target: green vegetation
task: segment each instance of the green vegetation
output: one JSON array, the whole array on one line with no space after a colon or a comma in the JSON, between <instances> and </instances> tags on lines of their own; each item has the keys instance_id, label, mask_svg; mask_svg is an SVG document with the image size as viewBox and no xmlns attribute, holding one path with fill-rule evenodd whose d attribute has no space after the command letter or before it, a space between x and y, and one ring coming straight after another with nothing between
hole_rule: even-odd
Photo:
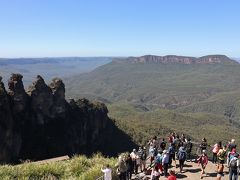
<instances>
[{"instance_id":1,"label":"green vegetation","mask_svg":"<svg viewBox=\"0 0 240 180\"><path fill-rule=\"evenodd\" d=\"M109 114L111 118L115 119L117 126L132 138L137 144L145 144L151 136L156 135L164 138L171 131L175 131L179 133L184 133L199 142L204 135L208 139L211 144L222 139L225 143L234 136L237 140L237 132L240 127L240 64L192 64L188 65L182 64L137 63L121 63L113 62L100 67L89 73L66 79L66 92L68 97L78 98L79 97L86 97L92 99L98 99L108 104Z\"/></svg>"},{"instance_id":2,"label":"green vegetation","mask_svg":"<svg viewBox=\"0 0 240 180\"><path fill-rule=\"evenodd\" d=\"M119 63L113 62L100 67L89 73L76 76L66 79L67 96L73 98L86 97L92 99L98 99L106 103L112 102L125 103L142 106L150 110L161 108L176 109L180 112L201 112L212 113L220 115L224 115L229 106L234 106L234 114L233 116L236 121L240 121L240 108L239 104L240 86L240 65L238 64L233 65L229 64L194 64L190 65L178 64L161 64L151 63L147 64L139 63L134 64L126 63Z\"/></svg>"},{"instance_id":3,"label":"green vegetation","mask_svg":"<svg viewBox=\"0 0 240 180\"><path fill-rule=\"evenodd\" d=\"M98 177L102 176L101 168L108 163L113 169L116 164L117 160L113 158L105 158L99 154L98 154L90 158L83 156L76 156L69 160L65 161L53 162L45 164L28 163L24 163L19 165L11 166L13 165L6 165L0 166L0 179L6 180L15 179L23 180L32 179L47 179L51 180L60 179L69 179L73 180L77 179L84 180L92 180ZM116 176L115 171L113 170L113 176Z\"/></svg>"},{"instance_id":4,"label":"green vegetation","mask_svg":"<svg viewBox=\"0 0 240 180\"><path fill-rule=\"evenodd\" d=\"M110 117L114 118L118 127L131 136L136 143L140 144L145 145L149 138L155 135L162 137L167 137L170 132L176 132L180 134L184 133L189 136L195 141L199 142L203 137L207 138L210 144L216 143L217 141L222 140L226 144L232 137L237 137L238 131L238 126L233 125L223 116L216 115L207 113L182 113L176 112L172 110L162 109L157 109L153 111L145 112L137 110L136 108L130 105L125 104L113 104L108 106L110 114L109 112Z\"/></svg>"}]
</instances>

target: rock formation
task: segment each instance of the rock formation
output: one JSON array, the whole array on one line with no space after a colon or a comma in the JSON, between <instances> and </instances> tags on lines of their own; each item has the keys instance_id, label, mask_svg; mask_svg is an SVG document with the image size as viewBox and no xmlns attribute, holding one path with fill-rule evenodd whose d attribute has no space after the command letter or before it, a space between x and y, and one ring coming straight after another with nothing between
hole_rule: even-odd
<instances>
[{"instance_id":1,"label":"rock formation","mask_svg":"<svg viewBox=\"0 0 240 180\"><path fill-rule=\"evenodd\" d=\"M173 63L184 64L214 64L218 63L227 64L238 64L238 62L231 59L224 55L210 55L197 58L195 57L181 56L171 55L163 56L145 55L146 56L136 57L130 57L125 59L121 59L115 58L117 59L113 60L114 62L123 63L156 63L169 64Z\"/></svg>"},{"instance_id":2,"label":"rock formation","mask_svg":"<svg viewBox=\"0 0 240 180\"><path fill-rule=\"evenodd\" d=\"M98 151L108 155L114 155L121 151L127 150L135 145L126 135L117 128L112 120L107 115L108 111L106 106L102 103L98 102L91 102L86 99L70 100L68 103L65 99L65 87L61 79L56 78L47 86L42 77L39 75L25 93L21 74L13 74L8 82L9 90L7 92L0 76L0 162L4 163L9 162L16 162L20 159L29 159L34 160L48 158L67 154L70 155L82 153L89 155ZM121 140L116 143L116 138Z\"/></svg>"},{"instance_id":3,"label":"rock formation","mask_svg":"<svg viewBox=\"0 0 240 180\"><path fill-rule=\"evenodd\" d=\"M2 77L0 77L0 161L3 162L7 162L11 161L16 157L18 153L15 151L19 151L19 142L17 134L15 133L13 129L14 127L14 121L10 104L10 99L6 91L3 83L2 82Z\"/></svg>"}]
</instances>

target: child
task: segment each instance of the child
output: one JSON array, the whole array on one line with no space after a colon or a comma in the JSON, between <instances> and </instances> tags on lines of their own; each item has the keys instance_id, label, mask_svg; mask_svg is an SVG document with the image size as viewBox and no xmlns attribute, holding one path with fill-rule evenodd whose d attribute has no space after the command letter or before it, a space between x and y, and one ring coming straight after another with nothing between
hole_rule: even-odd
<instances>
[{"instance_id":1,"label":"child","mask_svg":"<svg viewBox=\"0 0 240 180\"><path fill-rule=\"evenodd\" d=\"M163 169L162 160L163 158L162 151L158 151L158 153L156 157L155 158L155 166L158 166L158 168L161 174L163 173Z\"/></svg>"},{"instance_id":2,"label":"child","mask_svg":"<svg viewBox=\"0 0 240 180\"><path fill-rule=\"evenodd\" d=\"M197 160L199 165L201 164L201 171L202 169L200 177L202 179L203 178L203 174L205 174L205 169L208 163L208 158L206 154L206 151L204 150L203 149L202 154Z\"/></svg>"},{"instance_id":3,"label":"child","mask_svg":"<svg viewBox=\"0 0 240 180\"><path fill-rule=\"evenodd\" d=\"M169 170L169 173L168 180L176 180L176 178L175 171L173 170Z\"/></svg>"}]
</instances>

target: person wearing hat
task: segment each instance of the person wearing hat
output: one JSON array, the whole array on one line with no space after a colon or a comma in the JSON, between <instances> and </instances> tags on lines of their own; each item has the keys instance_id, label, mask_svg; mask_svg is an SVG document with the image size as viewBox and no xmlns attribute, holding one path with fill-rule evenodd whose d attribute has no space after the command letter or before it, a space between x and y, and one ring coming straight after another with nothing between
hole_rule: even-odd
<instances>
[{"instance_id":1,"label":"person wearing hat","mask_svg":"<svg viewBox=\"0 0 240 180\"><path fill-rule=\"evenodd\" d=\"M163 156L162 161L164 172L164 176L167 177L168 173L169 158L169 154L167 150L164 150L163 152Z\"/></svg>"}]
</instances>

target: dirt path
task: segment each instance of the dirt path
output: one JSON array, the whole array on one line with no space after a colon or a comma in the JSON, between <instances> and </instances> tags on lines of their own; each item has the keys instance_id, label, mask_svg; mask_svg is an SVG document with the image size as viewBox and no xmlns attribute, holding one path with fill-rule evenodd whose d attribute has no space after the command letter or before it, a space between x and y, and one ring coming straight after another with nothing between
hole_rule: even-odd
<instances>
[{"instance_id":1,"label":"dirt path","mask_svg":"<svg viewBox=\"0 0 240 180\"><path fill-rule=\"evenodd\" d=\"M192 180L196 180L200 179L200 174L201 170L197 163L191 162L186 162L185 164L184 171L183 173L179 173L179 168L174 167L170 169L176 170L175 171L177 174L177 179ZM216 165L210 162L209 162L207 166L205 171L206 173L206 175L204 175L203 179L212 180L216 179L216 174L215 169L216 171ZM137 180L142 178L139 178L145 176L142 179L150 179L150 175L146 176L142 175L144 174L140 174L138 175L133 177L133 179ZM226 167L224 168L225 174L224 172L224 177L222 177L222 180L228 180L228 173L227 175L228 168ZM168 178L164 178L166 177L161 176L160 179L166 179Z\"/></svg>"},{"instance_id":2,"label":"dirt path","mask_svg":"<svg viewBox=\"0 0 240 180\"><path fill-rule=\"evenodd\" d=\"M70 159L68 158L70 157L66 155L66 156L57 157L49 159L42 160L33 162L35 164L43 164L47 163L61 161Z\"/></svg>"}]
</instances>

